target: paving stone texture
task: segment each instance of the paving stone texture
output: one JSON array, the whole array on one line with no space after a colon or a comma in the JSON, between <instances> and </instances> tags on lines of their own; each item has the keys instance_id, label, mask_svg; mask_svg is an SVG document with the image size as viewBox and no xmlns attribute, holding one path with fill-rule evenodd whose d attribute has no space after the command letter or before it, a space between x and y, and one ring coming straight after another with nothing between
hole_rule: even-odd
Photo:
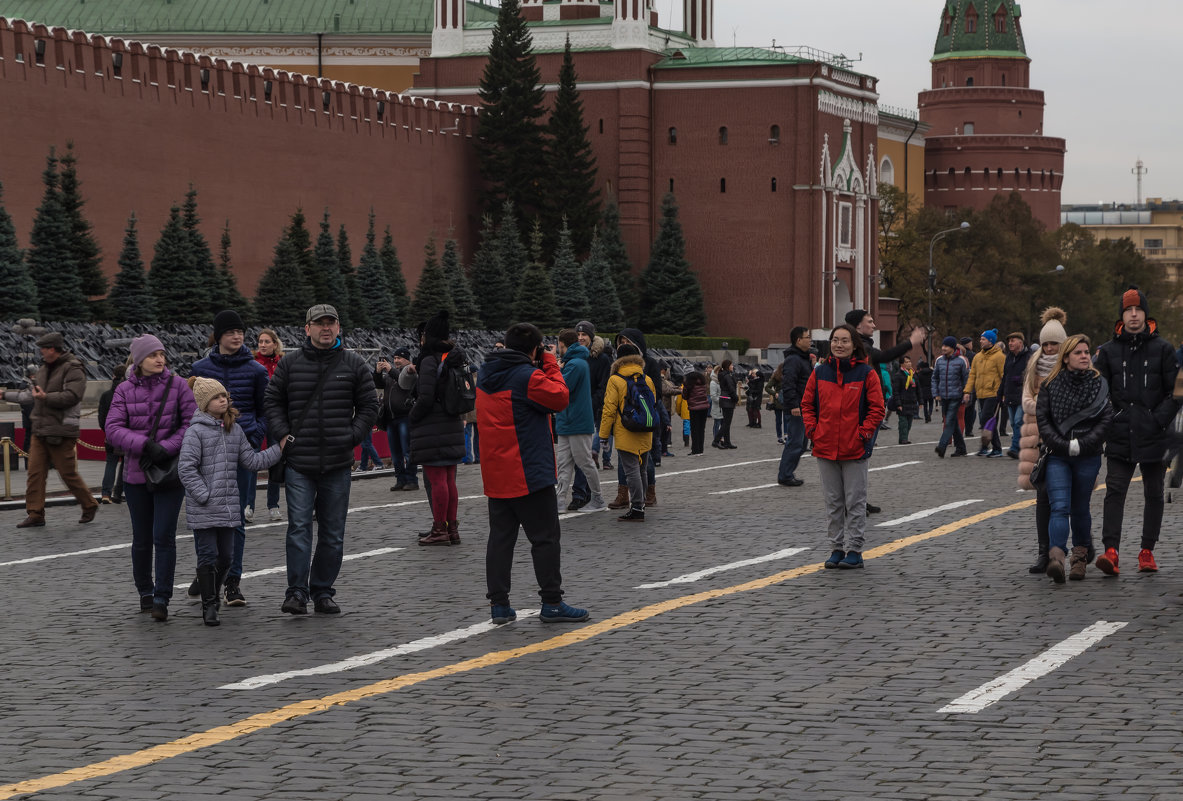
<instances>
[{"instance_id":1,"label":"paving stone texture","mask_svg":"<svg viewBox=\"0 0 1183 801\"><path fill-rule=\"evenodd\" d=\"M1025 572L1034 552L1033 509L1016 510L869 561L863 571L815 571L769 586L676 609L572 645L425 682L318 712L149 765L35 794L35 799L280 799L360 801L374 799L795 799L1183 799L1183 682L1179 674L1183 572L1179 503L1167 504L1157 575L1136 573L1141 484L1128 502L1124 573L1113 580L1090 568L1087 581L1059 586ZM295 678L255 690L217 689L248 677L322 665L472 625L488 618L483 573L486 514L482 498L461 501L461 547L421 549L414 540L429 522L422 493L390 493L388 477L354 481L351 508L347 532L348 554L394 546L404 550L345 563L337 587L343 615L295 618L279 612L286 580L281 572L242 580L247 607L222 611L223 626L207 629L179 590L165 625L139 613L127 548L2 567L7 611L0 635L7 675L0 691L0 784L31 779L148 748L287 705L545 640L579 627L545 625L534 617L459 641L345 672ZM611 512L564 519L563 569L569 602L590 608L593 623L643 606L823 562L825 517L814 463L803 460L803 487L711 494L774 482L779 449L770 422L760 431L736 426L738 450L688 458L681 442L659 470L658 503L642 526L617 523ZM938 427L920 423L912 431L913 446L894 446L895 431L884 431L871 466L920 462L871 475L871 498L884 512L870 518L868 548L1033 497L1015 492L1016 461L937 458L932 449ZM131 542L126 507L105 505L93 525L77 525L76 508L54 507L46 529L17 530L21 510L0 511L4 562ZM1057 669L975 715L938 713L945 704L1023 663L1100 619L1130 624ZM248 530L246 571L282 566L284 525L256 525ZM635 587L796 546L809 551L654 590ZM513 602L522 611L538 601L523 536L515 568ZM968 497L983 501L888 529L875 524ZM190 536L181 530L176 583L188 583L195 562ZM479 466L460 467L460 495L480 495ZM1101 492L1092 503L1099 542Z\"/></svg>"}]
</instances>

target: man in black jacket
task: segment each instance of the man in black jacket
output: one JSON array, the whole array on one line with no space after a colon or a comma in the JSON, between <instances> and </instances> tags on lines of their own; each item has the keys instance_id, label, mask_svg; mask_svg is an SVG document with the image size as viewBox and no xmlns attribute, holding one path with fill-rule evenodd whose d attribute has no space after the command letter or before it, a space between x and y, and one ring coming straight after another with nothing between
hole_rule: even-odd
<instances>
[{"instance_id":1,"label":"man in black jacket","mask_svg":"<svg viewBox=\"0 0 1183 801\"><path fill-rule=\"evenodd\" d=\"M1167 464L1168 429L1179 408L1173 393L1178 368L1173 347L1156 333L1156 322L1149 318L1147 297L1134 286L1121 296L1121 320L1116 324L1114 338L1100 347L1094 364L1109 384L1111 401L1116 412L1106 443L1107 469L1102 532L1104 553L1096 559L1097 567L1111 576L1119 573L1118 559L1126 495L1136 465L1141 469L1145 502L1142 535L1138 566L1140 572L1157 572L1153 551L1159 535L1164 508L1164 480Z\"/></svg>"},{"instance_id":2,"label":"man in black jacket","mask_svg":"<svg viewBox=\"0 0 1183 801\"><path fill-rule=\"evenodd\" d=\"M812 369L809 351L812 343L811 331L803 326L797 326L789 333L793 345L785 351L785 359L782 370L781 404L783 408L784 446L778 472L778 483L784 486L794 487L804 484L803 480L794 475L805 448L805 432L801 409L801 400Z\"/></svg>"},{"instance_id":3,"label":"man in black jacket","mask_svg":"<svg viewBox=\"0 0 1183 801\"><path fill-rule=\"evenodd\" d=\"M1007 352L1000 391L1001 399L1005 406L1008 419L1012 428L1011 443L1007 455L1015 459L1019 458L1020 448L1020 432L1023 421L1022 400L1022 392L1026 369L1031 355L1031 350L1026 347L1025 338L1022 332L1015 331L1007 335ZM1005 432L999 432L1001 437Z\"/></svg>"},{"instance_id":4,"label":"man in black jacket","mask_svg":"<svg viewBox=\"0 0 1183 801\"><path fill-rule=\"evenodd\" d=\"M288 587L281 611L291 614L306 614L309 597L318 613L335 614L341 611L333 599L335 582L341 566L354 448L372 428L379 408L372 377L363 358L343 347L338 314L333 305L319 304L307 310L305 331L308 336L302 349L281 359L265 393L265 408L271 441L288 440L285 449L288 519L286 550ZM314 510L318 524L315 556L312 547Z\"/></svg>"}]
</instances>

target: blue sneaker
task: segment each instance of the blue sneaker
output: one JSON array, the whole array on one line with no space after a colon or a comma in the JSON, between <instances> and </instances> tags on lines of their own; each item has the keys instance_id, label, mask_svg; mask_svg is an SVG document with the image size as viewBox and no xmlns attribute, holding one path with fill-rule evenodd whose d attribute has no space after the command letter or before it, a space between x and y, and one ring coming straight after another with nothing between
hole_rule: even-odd
<instances>
[{"instance_id":1,"label":"blue sneaker","mask_svg":"<svg viewBox=\"0 0 1183 801\"><path fill-rule=\"evenodd\" d=\"M840 550L834 550L824 564L824 568L829 569L834 569L839 567L840 563L846 555L844 551Z\"/></svg>"},{"instance_id":2,"label":"blue sneaker","mask_svg":"<svg viewBox=\"0 0 1183 801\"><path fill-rule=\"evenodd\" d=\"M841 569L860 569L864 567L864 562L861 553L856 551L851 551L846 553L845 557L838 563L837 567Z\"/></svg>"},{"instance_id":3,"label":"blue sneaker","mask_svg":"<svg viewBox=\"0 0 1183 801\"><path fill-rule=\"evenodd\" d=\"M491 623L501 625L516 620L516 610L508 605L497 605L495 604L491 606Z\"/></svg>"},{"instance_id":4,"label":"blue sneaker","mask_svg":"<svg viewBox=\"0 0 1183 801\"><path fill-rule=\"evenodd\" d=\"M589 612L585 609L571 607L563 601L558 604L543 604L541 609L540 620L545 623L574 622L581 622L589 619Z\"/></svg>"}]
</instances>

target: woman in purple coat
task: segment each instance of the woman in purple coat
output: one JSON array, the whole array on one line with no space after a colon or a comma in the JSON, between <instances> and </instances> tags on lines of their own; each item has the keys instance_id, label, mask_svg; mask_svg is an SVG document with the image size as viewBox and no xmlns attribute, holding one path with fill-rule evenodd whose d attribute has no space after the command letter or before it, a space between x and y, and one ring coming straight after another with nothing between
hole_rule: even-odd
<instances>
[{"instance_id":1,"label":"woman in purple coat","mask_svg":"<svg viewBox=\"0 0 1183 801\"><path fill-rule=\"evenodd\" d=\"M126 454L125 495L132 525L132 560L133 578L140 597L140 611L149 611L158 622L166 620L173 587L176 558L176 528L184 494L182 486L150 492L140 465L141 456L145 455L157 464L166 464L179 454L186 429L196 409L194 397L186 381L172 374L166 366L163 344L154 336L146 334L132 340L131 347L132 373L115 390L107 420L107 439ZM159 410L160 422L154 437L149 436Z\"/></svg>"}]
</instances>

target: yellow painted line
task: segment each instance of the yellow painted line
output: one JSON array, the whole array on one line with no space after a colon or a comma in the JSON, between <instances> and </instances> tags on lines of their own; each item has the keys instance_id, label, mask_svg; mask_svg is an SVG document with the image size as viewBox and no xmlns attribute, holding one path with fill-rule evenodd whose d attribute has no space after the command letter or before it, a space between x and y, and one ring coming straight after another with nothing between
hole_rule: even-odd
<instances>
[{"instance_id":1,"label":"yellow painted line","mask_svg":"<svg viewBox=\"0 0 1183 801\"><path fill-rule=\"evenodd\" d=\"M720 598L765 588L824 570L824 564L817 563L787 570L768 576L728 587L700 592L641 607L533 644L508 650L491 652L481 656L426 671L406 674L316 699L309 699L250 716L234 723L209 729L173 741L44 777L0 786L0 801L22 795L61 787L82 781L100 778L142 767L217 745L267 729L281 723L301 718L336 707L391 693L434 679L457 675L577 644L609 632L631 626L662 614ZM902 538L866 551L863 558L875 559L1011 512L1033 506L1036 500L1031 499L970 516L924 533Z\"/></svg>"}]
</instances>

